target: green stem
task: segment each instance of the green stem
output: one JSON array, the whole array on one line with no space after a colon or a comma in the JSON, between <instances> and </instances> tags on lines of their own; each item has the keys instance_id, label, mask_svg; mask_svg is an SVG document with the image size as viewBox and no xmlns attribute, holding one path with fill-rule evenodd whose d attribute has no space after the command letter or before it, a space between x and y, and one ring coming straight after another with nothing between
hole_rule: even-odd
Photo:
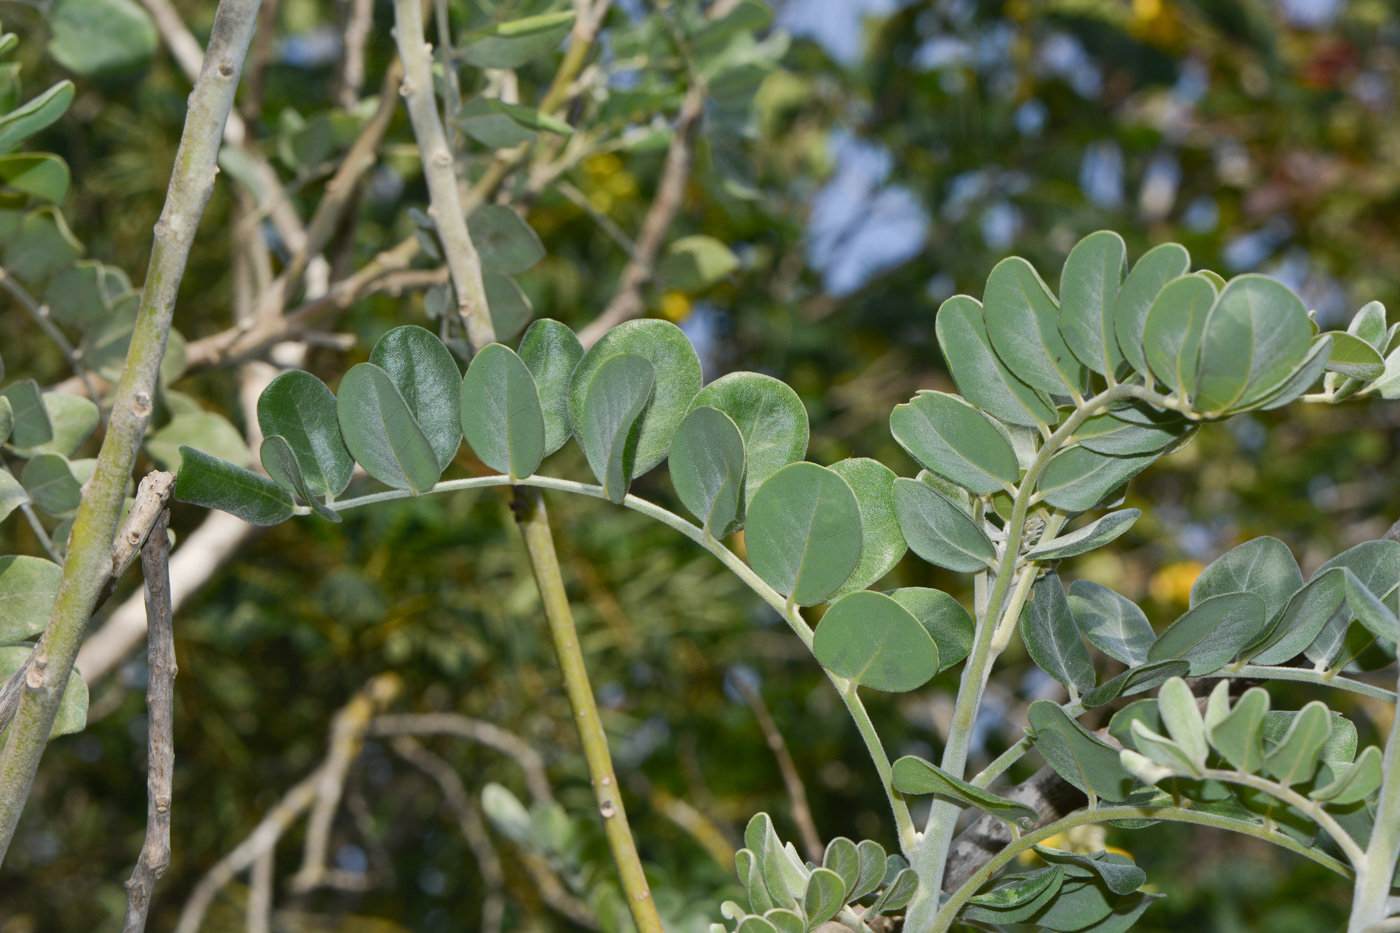
<instances>
[{"instance_id":1,"label":"green stem","mask_svg":"<svg viewBox=\"0 0 1400 933\"><path fill-rule=\"evenodd\" d=\"M1078 826L1122 819L1144 819L1200 825L1248 835L1274 844L1309 859L1346 877L1353 874L1343 863L1282 833L1267 829L1261 825L1193 810L1184 810L1171 807L1146 807L1125 805L1077 811L1059 820L1024 835L1004 848L965 882L944 904L932 921L930 930L943 933L952 925L958 912L983 884L1020 854L1047 839Z\"/></svg>"},{"instance_id":2,"label":"green stem","mask_svg":"<svg viewBox=\"0 0 1400 933\"><path fill-rule=\"evenodd\" d=\"M1395 704L1397 695L1389 690L1345 677L1329 675L1313 669L1252 665L1244 665L1236 669L1228 668L1214 673L1201 675L1204 679L1240 678L1287 681L1313 684L1350 692Z\"/></svg>"},{"instance_id":3,"label":"green stem","mask_svg":"<svg viewBox=\"0 0 1400 933\"><path fill-rule=\"evenodd\" d=\"M960 779L965 769L970 740L990 667L995 658L994 640L1013 609L1019 615L1020 605L1006 605L1019 557L1030 503L1039 479L1050 460L1088 418L1117 400L1139 397L1146 390L1140 386L1118 385L1081 402L1041 447L1020 482L1006 529L1005 546L985 616L978 619L973 646L963 674L940 767ZM919 878L919 889L906 911L905 929L911 933L925 933L938 909L938 896L959 810L955 803L936 801L931 809L923 836L910 861ZM1034 575L1033 566L1025 572Z\"/></svg>"},{"instance_id":4,"label":"green stem","mask_svg":"<svg viewBox=\"0 0 1400 933\"><path fill-rule=\"evenodd\" d=\"M517 520L527 547L588 768L598 808L627 903L639 933L662 933L663 927L648 886L628 820L578 638L542 496L534 489L520 492L515 501Z\"/></svg>"},{"instance_id":5,"label":"green stem","mask_svg":"<svg viewBox=\"0 0 1400 933\"><path fill-rule=\"evenodd\" d=\"M1384 755L1382 784L1376 810L1376 817L1365 858L1365 866L1359 870L1354 892L1352 913L1348 928L1349 933L1353 933L1380 923L1391 913L1390 894L1400 852L1400 713L1393 717Z\"/></svg>"},{"instance_id":6,"label":"green stem","mask_svg":"<svg viewBox=\"0 0 1400 933\"><path fill-rule=\"evenodd\" d=\"M847 681L844 689L838 684L838 690L865 743L878 773L895 819L899 843L902 851L907 858L915 848L917 838L912 818L906 800L893 787L891 765L879 737L857 692L858 686ZM828 671L828 676L836 684L837 678Z\"/></svg>"},{"instance_id":7,"label":"green stem","mask_svg":"<svg viewBox=\"0 0 1400 933\"><path fill-rule=\"evenodd\" d=\"M1308 798L1286 786L1259 776L1243 772L1220 769L1202 769L1203 778L1249 787L1266 793L1306 814L1335 840L1357 872L1362 873L1367 860L1366 855L1352 837L1325 809L1322 804Z\"/></svg>"},{"instance_id":8,"label":"green stem","mask_svg":"<svg viewBox=\"0 0 1400 933\"><path fill-rule=\"evenodd\" d=\"M132 468L152 412L157 375L172 322L177 293L196 231L215 183L216 159L243 65L257 22L260 0L221 0L216 11L200 76L188 100L187 114L164 207L154 230L155 237L132 338L94 474L87 484L73 526L59 591L44 634L34 649L33 662L0 758L0 860L7 851L34 778L87 624L111 569L111 550Z\"/></svg>"}]
</instances>

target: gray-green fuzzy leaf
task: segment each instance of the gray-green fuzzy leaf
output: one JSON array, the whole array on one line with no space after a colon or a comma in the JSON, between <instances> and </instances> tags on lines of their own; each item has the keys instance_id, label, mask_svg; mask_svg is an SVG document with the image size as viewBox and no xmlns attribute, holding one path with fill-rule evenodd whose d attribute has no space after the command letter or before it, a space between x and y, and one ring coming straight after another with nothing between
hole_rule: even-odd
<instances>
[{"instance_id":1,"label":"gray-green fuzzy leaf","mask_svg":"<svg viewBox=\"0 0 1400 933\"><path fill-rule=\"evenodd\" d=\"M981 303L968 296L958 295L946 300L939 309L936 320L937 339L950 373L963 397L1004 422L1032 427L1038 424L1055 424L1059 414L1048 398L1013 375L992 347Z\"/></svg>"},{"instance_id":2,"label":"gray-green fuzzy leaf","mask_svg":"<svg viewBox=\"0 0 1400 933\"><path fill-rule=\"evenodd\" d=\"M749 372L736 372L724 376L705 386L693 400L692 407L709 406L724 412L733 420L744 440L746 456L746 504L751 501L759 486L780 469L805 457L809 437L809 426L807 412L796 392L785 383L770 376Z\"/></svg>"},{"instance_id":3,"label":"gray-green fuzzy leaf","mask_svg":"<svg viewBox=\"0 0 1400 933\"><path fill-rule=\"evenodd\" d=\"M1335 567L1317 572L1307 584L1291 596L1282 614L1240 655L1256 664L1267 665L1283 664L1303 652L1317 637L1332 615L1340 608L1345 597L1345 567Z\"/></svg>"},{"instance_id":4,"label":"gray-green fuzzy leaf","mask_svg":"<svg viewBox=\"0 0 1400 933\"><path fill-rule=\"evenodd\" d=\"M1270 695L1260 687L1252 687L1242 694L1227 712L1207 724L1208 740L1232 766L1247 773L1257 772L1264 764L1264 751L1262 743L1263 725L1270 706Z\"/></svg>"},{"instance_id":5,"label":"gray-green fuzzy leaf","mask_svg":"<svg viewBox=\"0 0 1400 933\"><path fill-rule=\"evenodd\" d=\"M573 372L585 353L576 335L566 325L551 319L542 319L530 325L520 342L518 354L535 379L545 424L545 455L554 453L566 443L573 431L569 408L570 388Z\"/></svg>"},{"instance_id":6,"label":"gray-green fuzzy leaf","mask_svg":"<svg viewBox=\"0 0 1400 933\"><path fill-rule=\"evenodd\" d=\"M437 336L417 325L405 325L391 330L382 337L371 352L369 361L386 372L433 448L440 472L452 462L462 439L460 390L462 386L462 376L451 353Z\"/></svg>"},{"instance_id":7,"label":"gray-green fuzzy leaf","mask_svg":"<svg viewBox=\"0 0 1400 933\"><path fill-rule=\"evenodd\" d=\"M920 587L907 587L890 591L888 595L905 608L916 618L933 639L938 648L940 671L947 669L967 656L974 640L975 624L970 613L950 595L937 589Z\"/></svg>"},{"instance_id":8,"label":"gray-green fuzzy leaf","mask_svg":"<svg viewBox=\"0 0 1400 933\"><path fill-rule=\"evenodd\" d=\"M1061 276L1059 326L1065 342L1077 358L1090 369L1102 375L1114 375L1123 363L1123 356L1118 344L1115 328L1115 313L1117 297L1126 269L1126 247L1119 234L1109 231L1097 231L1079 241L1068 254Z\"/></svg>"},{"instance_id":9,"label":"gray-green fuzzy leaf","mask_svg":"<svg viewBox=\"0 0 1400 933\"><path fill-rule=\"evenodd\" d=\"M862 533L861 556L857 567L834 596L838 597L869 587L889 573L904 555L907 548L894 508L893 491L896 476L892 470L877 461L866 458L849 458L830 465L831 469L847 481L856 497L860 512Z\"/></svg>"},{"instance_id":10,"label":"gray-green fuzzy leaf","mask_svg":"<svg viewBox=\"0 0 1400 933\"><path fill-rule=\"evenodd\" d=\"M1185 275L1168 283L1152 302L1146 318L1143 334L1143 348L1146 361L1154 376L1187 401L1193 396L1201 337L1207 317L1217 298L1216 287L1201 275Z\"/></svg>"},{"instance_id":11,"label":"gray-green fuzzy leaf","mask_svg":"<svg viewBox=\"0 0 1400 933\"><path fill-rule=\"evenodd\" d=\"M1118 750L1094 736L1073 720L1056 703L1046 700L1036 700L1031 706L1028 715L1035 745L1052 768L1071 784L1086 792L1091 790L1103 799L1117 801L1125 799L1131 790L1133 778L1121 765Z\"/></svg>"},{"instance_id":12,"label":"gray-green fuzzy leaf","mask_svg":"<svg viewBox=\"0 0 1400 933\"><path fill-rule=\"evenodd\" d=\"M1319 756L1331 733L1331 713L1321 701L1313 701L1306 705L1295 718L1280 742L1266 753L1264 765L1267 772L1285 786L1309 781L1316 770Z\"/></svg>"},{"instance_id":13,"label":"gray-green fuzzy leaf","mask_svg":"<svg viewBox=\"0 0 1400 933\"><path fill-rule=\"evenodd\" d=\"M354 467L354 461L343 440L337 414L336 398L329 388L312 374L297 369L279 375L270 382L259 397L257 411L259 425L264 436L281 435L291 446L310 491L318 495L339 495L349 483Z\"/></svg>"},{"instance_id":14,"label":"gray-green fuzzy leaf","mask_svg":"<svg viewBox=\"0 0 1400 933\"><path fill-rule=\"evenodd\" d=\"M858 565L861 547L861 528L858 502L848 483L832 470L802 461L780 469L762 485L750 504L747 516L746 544L751 565L763 580L799 605L807 606L823 602L839 589Z\"/></svg>"},{"instance_id":15,"label":"gray-green fuzzy leaf","mask_svg":"<svg viewBox=\"0 0 1400 933\"><path fill-rule=\"evenodd\" d=\"M0 392L9 402L11 409L11 426L9 442L15 448L36 448L51 441L53 437L53 428L39 387L33 379L15 381Z\"/></svg>"},{"instance_id":16,"label":"gray-green fuzzy leaf","mask_svg":"<svg viewBox=\"0 0 1400 933\"><path fill-rule=\"evenodd\" d=\"M813 654L827 669L858 684L886 692L906 692L922 686L938 671L938 650L933 640L914 616L888 595L861 590L837 600L822 618L814 637Z\"/></svg>"},{"instance_id":17,"label":"gray-green fuzzy leaf","mask_svg":"<svg viewBox=\"0 0 1400 933\"><path fill-rule=\"evenodd\" d=\"M1099 504L1112 492L1152 464L1159 457L1157 453L1124 457L1107 456L1076 446L1067 448L1054 455L1047 464L1037 485L1044 501L1057 508L1075 512L1088 510Z\"/></svg>"},{"instance_id":18,"label":"gray-green fuzzy leaf","mask_svg":"<svg viewBox=\"0 0 1400 933\"><path fill-rule=\"evenodd\" d=\"M1190 268L1190 257L1185 248L1176 243L1166 243L1153 248L1138 259L1119 291L1115 307L1115 332L1123 355L1135 370L1145 373L1149 371L1144 351L1144 334L1147 318L1153 302L1167 283L1185 274Z\"/></svg>"},{"instance_id":19,"label":"gray-green fuzzy leaf","mask_svg":"<svg viewBox=\"0 0 1400 933\"><path fill-rule=\"evenodd\" d=\"M189 447L181 448L181 463L174 492L177 501L223 510L251 524L258 525L275 525L294 515L294 503L287 492L267 478Z\"/></svg>"},{"instance_id":20,"label":"gray-green fuzzy leaf","mask_svg":"<svg viewBox=\"0 0 1400 933\"><path fill-rule=\"evenodd\" d=\"M264 438L260 448L260 459L269 477L285 490L301 497L318 516L334 523L342 522L339 514L323 505L310 490L306 482L295 454L287 440L279 435L272 435Z\"/></svg>"},{"instance_id":21,"label":"gray-green fuzzy leaf","mask_svg":"<svg viewBox=\"0 0 1400 933\"><path fill-rule=\"evenodd\" d=\"M701 406L692 410L682 422L672 443L668 460L670 474L676 493L688 510L699 519L706 532L715 537L723 537L739 527L743 519L745 450L742 436L730 417L715 408Z\"/></svg>"},{"instance_id":22,"label":"gray-green fuzzy leaf","mask_svg":"<svg viewBox=\"0 0 1400 933\"><path fill-rule=\"evenodd\" d=\"M1304 304L1289 288L1266 276L1249 274L1232 279L1222 291L1206 321L1201 341L1194 406L1205 414L1218 415L1261 399L1284 383L1308 353L1314 333Z\"/></svg>"},{"instance_id":23,"label":"gray-green fuzzy leaf","mask_svg":"<svg viewBox=\"0 0 1400 933\"><path fill-rule=\"evenodd\" d=\"M44 512L57 517L70 517L76 513L81 503L82 492L80 483L74 475L67 459L56 454L41 454L28 461L19 478L29 499Z\"/></svg>"},{"instance_id":24,"label":"gray-green fuzzy leaf","mask_svg":"<svg viewBox=\"0 0 1400 933\"><path fill-rule=\"evenodd\" d=\"M1082 554L1111 542L1126 532L1142 514L1139 509L1124 509L1106 515L1091 524L1048 542L1040 543L1028 551L1025 556L1028 560L1044 561L1061 559Z\"/></svg>"},{"instance_id":25,"label":"gray-green fuzzy leaf","mask_svg":"<svg viewBox=\"0 0 1400 933\"><path fill-rule=\"evenodd\" d=\"M966 807L973 807L1007 822L1016 822L1024 829L1030 829L1039 820L1039 812L1031 806L995 795L958 778L917 756L903 756L892 765L892 782L896 790L909 795L937 795L950 798Z\"/></svg>"},{"instance_id":26,"label":"gray-green fuzzy leaf","mask_svg":"<svg viewBox=\"0 0 1400 933\"><path fill-rule=\"evenodd\" d=\"M1310 792L1309 797L1336 806L1343 806L1363 800L1381 785L1383 777L1382 756L1378 747L1369 746L1331 782Z\"/></svg>"},{"instance_id":27,"label":"gray-green fuzzy leaf","mask_svg":"<svg viewBox=\"0 0 1400 933\"><path fill-rule=\"evenodd\" d=\"M1108 588L1086 580L1076 580L1071 583L1068 592L1068 601L1079 630L1089 642L1111 657L1131 667L1136 667L1147 662L1149 650L1156 639L1156 635L1142 610L1132 601Z\"/></svg>"},{"instance_id":28,"label":"gray-green fuzzy leaf","mask_svg":"<svg viewBox=\"0 0 1400 933\"><path fill-rule=\"evenodd\" d=\"M1094 689L1096 677L1092 661L1077 628L1063 587L1057 573L1049 572L1036 582L1020 616L1020 631L1028 652L1039 667L1060 682L1082 693Z\"/></svg>"},{"instance_id":29,"label":"gray-green fuzzy leaf","mask_svg":"<svg viewBox=\"0 0 1400 933\"><path fill-rule=\"evenodd\" d=\"M927 562L958 572L977 572L989 566L995 560L995 548L981 527L953 503L933 488L916 480L901 478L895 481L893 489L894 509L908 547Z\"/></svg>"},{"instance_id":30,"label":"gray-green fuzzy leaf","mask_svg":"<svg viewBox=\"0 0 1400 933\"><path fill-rule=\"evenodd\" d=\"M1215 560L1200 573L1190 590L1190 605L1194 606L1211 597L1230 593L1249 592L1259 596L1264 602L1266 620L1272 620L1282 612L1291 598L1303 585L1303 577L1296 560L1284 542L1272 537L1259 537L1238 545Z\"/></svg>"},{"instance_id":31,"label":"gray-green fuzzy leaf","mask_svg":"<svg viewBox=\"0 0 1400 933\"><path fill-rule=\"evenodd\" d=\"M624 499L632 480L639 472L636 459L645 417L654 397L657 373L645 357L628 353L617 353L590 371L581 403L571 409L575 432L592 470L611 502L619 503ZM578 389L577 372L574 385Z\"/></svg>"},{"instance_id":32,"label":"gray-green fuzzy leaf","mask_svg":"<svg viewBox=\"0 0 1400 933\"><path fill-rule=\"evenodd\" d=\"M1037 272L1028 262L1018 257L1010 257L997 264L989 275L984 292L984 312L990 338L998 354L1015 376L1037 389L1054 394L1066 394L1067 390L1081 391L1087 385L1087 370L1071 352L1060 332L1060 307Z\"/></svg>"},{"instance_id":33,"label":"gray-green fuzzy leaf","mask_svg":"<svg viewBox=\"0 0 1400 933\"><path fill-rule=\"evenodd\" d=\"M1205 599L1169 625L1161 634L1148 652L1148 660L1155 661L1183 657L1191 663L1190 676L1201 676L1219 670L1256 637L1265 624L1263 599L1251 593L1233 593Z\"/></svg>"},{"instance_id":34,"label":"gray-green fuzzy leaf","mask_svg":"<svg viewBox=\"0 0 1400 933\"><path fill-rule=\"evenodd\" d=\"M977 494L997 493L1020 478L1020 468L1015 452L1007 438L986 416L957 396L926 390L893 410L890 419L891 432L896 440L924 468Z\"/></svg>"},{"instance_id":35,"label":"gray-green fuzzy leaf","mask_svg":"<svg viewBox=\"0 0 1400 933\"><path fill-rule=\"evenodd\" d=\"M43 631L51 614L62 575L62 567L48 560L24 555L0 556L0 639L19 642Z\"/></svg>"}]
</instances>

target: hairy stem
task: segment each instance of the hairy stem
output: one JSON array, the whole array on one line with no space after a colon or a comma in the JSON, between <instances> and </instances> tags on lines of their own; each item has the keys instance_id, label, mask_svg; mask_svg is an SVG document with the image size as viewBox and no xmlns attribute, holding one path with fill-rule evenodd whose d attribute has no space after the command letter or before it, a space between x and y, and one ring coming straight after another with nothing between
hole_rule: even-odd
<instances>
[{"instance_id":1,"label":"hairy stem","mask_svg":"<svg viewBox=\"0 0 1400 933\"><path fill-rule=\"evenodd\" d=\"M125 368L118 386L107 432L73 525L60 588L46 629L34 651L34 660L0 759L0 860L7 851L34 778L89 617L111 570L111 549L132 467L151 415L157 374L171 326L177 293L197 227L213 188L221 138L256 24L261 0L220 0L197 84L189 97L187 115L164 208L155 229L155 239Z\"/></svg>"},{"instance_id":2,"label":"hairy stem","mask_svg":"<svg viewBox=\"0 0 1400 933\"><path fill-rule=\"evenodd\" d=\"M1204 679L1238 678L1247 679L1292 681L1317 685L1354 693L1380 700L1395 705L1396 693L1392 691L1356 680L1340 676L1332 676L1314 669L1244 664L1238 668L1227 668L1213 673L1201 675Z\"/></svg>"},{"instance_id":3,"label":"hairy stem","mask_svg":"<svg viewBox=\"0 0 1400 933\"><path fill-rule=\"evenodd\" d=\"M581 742L604 828L631 915L640 933L660 933L663 929L632 835L580 645L542 497L537 490L520 491L515 500L518 523L526 543Z\"/></svg>"},{"instance_id":4,"label":"hairy stem","mask_svg":"<svg viewBox=\"0 0 1400 933\"><path fill-rule=\"evenodd\" d=\"M1353 908L1347 933L1354 933L1379 923L1390 913L1390 893L1400 855L1400 713L1393 717L1383 759L1383 780L1377 805L1376 818L1365 857L1365 868L1360 868L1354 891Z\"/></svg>"}]
</instances>

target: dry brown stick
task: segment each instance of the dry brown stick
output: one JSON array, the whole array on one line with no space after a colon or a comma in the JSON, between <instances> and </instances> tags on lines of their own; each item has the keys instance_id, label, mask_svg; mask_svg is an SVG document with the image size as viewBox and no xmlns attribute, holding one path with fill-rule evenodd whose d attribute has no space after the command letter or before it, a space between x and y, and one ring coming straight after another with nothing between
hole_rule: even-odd
<instances>
[{"instance_id":1,"label":"dry brown stick","mask_svg":"<svg viewBox=\"0 0 1400 933\"><path fill-rule=\"evenodd\" d=\"M579 337L585 347L590 346L614 326L641 315L645 309L642 292L653 276L655 261L683 200L693 161L694 136L703 110L705 87L693 83L683 101L664 163L656 195L646 214L641 231L635 242L635 250L621 274L618 292L600 315L580 332Z\"/></svg>"},{"instance_id":2,"label":"dry brown stick","mask_svg":"<svg viewBox=\"0 0 1400 933\"><path fill-rule=\"evenodd\" d=\"M441 757L429 751L408 735L398 735L391 740L391 746L396 753L436 782L442 793L445 805L455 820L477 864L486 892L482 902L481 933L497 933L501 930L504 913L505 874L480 812L455 769Z\"/></svg>"},{"instance_id":3,"label":"dry brown stick","mask_svg":"<svg viewBox=\"0 0 1400 933\"><path fill-rule=\"evenodd\" d=\"M782 734L758 690L743 677L733 677L732 681L743 696L753 712L768 745L775 757L791 803L791 814L799 833L806 856L810 860L819 864L825 850L811 813L805 788Z\"/></svg>"},{"instance_id":4,"label":"dry brown stick","mask_svg":"<svg viewBox=\"0 0 1400 933\"><path fill-rule=\"evenodd\" d=\"M329 759L291 788L243 841L214 865L197 884L183 908L174 933L197 933L205 915L218 893L239 873L250 868L257 859L273 848L296 819L317 801L322 776L334 763ZM337 723L352 723L362 731L379 711L397 695L403 684L395 674L381 674L374 678L337 713Z\"/></svg>"},{"instance_id":5,"label":"dry brown stick","mask_svg":"<svg viewBox=\"0 0 1400 933\"><path fill-rule=\"evenodd\" d=\"M545 770L543 758L534 748L517 736L491 723L452 713L429 713L425 714L399 714L378 716L368 725L367 736L392 737L404 735L450 735L471 740L495 749L514 759L523 769L527 790L535 803L550 803L554 798Z\"/></svg>"},{"instance_id":6,"label":"dry brown stick","mask_svg":"<svg viewBox=\"0 0 1400 933\"><path fill-rule=\"evenodd\" d=\"M145 841L132 876L126 883L128 898L122 933L141 933L145 928L152 894L156 883L167 870L170 860L170 814L174 758L173 739L173 690L177 669L174 650L169 568L168 510L162 508L142 548L142 562L149 622L148 651L148 814Z\"/></svg>"}]
</instances>

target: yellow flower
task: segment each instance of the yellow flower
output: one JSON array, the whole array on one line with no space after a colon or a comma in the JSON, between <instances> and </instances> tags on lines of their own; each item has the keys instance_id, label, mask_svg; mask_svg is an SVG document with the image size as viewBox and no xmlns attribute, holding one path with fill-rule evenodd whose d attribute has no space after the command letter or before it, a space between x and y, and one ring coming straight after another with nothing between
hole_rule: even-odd
<instances>
[{"instance_id":1,"label":"yellow flower","mask_svg":"<svg viewBox=\"0 0 1400 933\"><path fill-rule=\"evenodd\" d=\"M1203 569L1203 565L1197 561L1185 561L1166 565L1153 574L1149 582L1149 592L1153 599L1162 603L1188 603L1191 587Z\"/></svg>"},{"instance_id":2,"label":"yellow flower","mask_svg":"<svg viewBox=\"0 0 1400 933\"><path fill-rule=\"evenodd\" d=\"M660 313L665 319L674 323L678 323L686 318L692 310L692 302L690 298L679 291L672 290L664 293L660 300Z\"/></svg>"}]
</instances>

